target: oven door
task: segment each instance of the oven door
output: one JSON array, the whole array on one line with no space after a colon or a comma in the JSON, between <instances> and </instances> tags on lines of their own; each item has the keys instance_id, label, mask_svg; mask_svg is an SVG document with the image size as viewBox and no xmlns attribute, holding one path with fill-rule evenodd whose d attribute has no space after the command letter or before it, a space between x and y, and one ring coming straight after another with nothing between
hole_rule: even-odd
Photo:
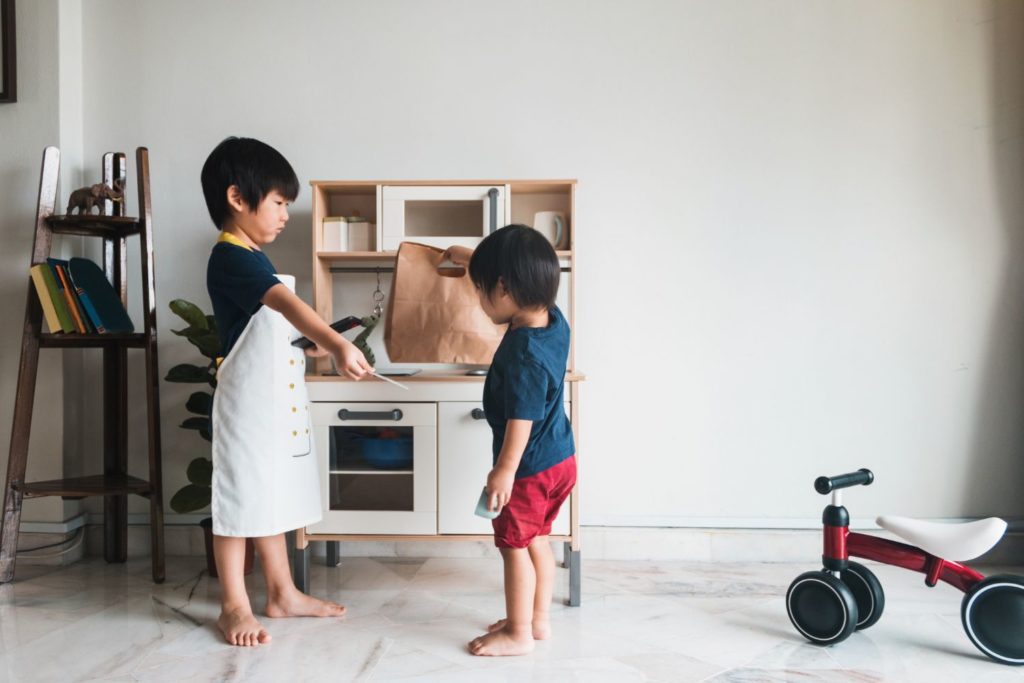
<instances>
[{"instance_id":1,"label":"oven door","mask_svg":"<svg viewBox=\"0 0 1024 683\"><path fill-rule=\"evenodd\" d=\"M307 528L310 533L432 535L437 533L436 454L437 420L436 403L315 403L310 406L321 470L321 485L324 514L322 521Z\"/></svg>"}]
</instances>

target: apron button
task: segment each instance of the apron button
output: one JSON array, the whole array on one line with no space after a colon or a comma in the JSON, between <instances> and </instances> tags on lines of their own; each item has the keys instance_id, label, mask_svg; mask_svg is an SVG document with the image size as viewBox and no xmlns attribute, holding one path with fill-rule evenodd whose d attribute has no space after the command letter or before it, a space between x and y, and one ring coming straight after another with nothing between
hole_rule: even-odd
<instances>
[{"instance_id":1,"label":"apron button","mask_svg":"<svg viewBox=\"0 0 1024 683\"><path fill-rule=\"evenodd\" d=\"M295 360L294 359L290 359L289 362L290 365L294 365L295 364Z\"/></svg>"},{"instance_id":2,"label":"apron button","mask_svg":"<svg viewBox=\"0 0 1024 683\"><path fill-rule=\"evenodd\" d=\"M292 413L297 412L297 408L293 406L292 409Z\"/></svg>"},{"instance_id":3,"label":"apron button","mask_svg":"<svg viewBox=\"0 0 1024 683\"><path fill-rule=\"evenodd\" d=\"M294 383L290 383L289 386L290 389L294 389Z\"/></svg>"},{"instance_id":4,"label":"apron button","mask_svg":"<svg viewBox=\"0 0 1024 683\"><path fill-rule=\"evenodd\" d=\"M297 431L294 431L292 432L293 436L297 436Z\"/></svg>"}]
</instances>

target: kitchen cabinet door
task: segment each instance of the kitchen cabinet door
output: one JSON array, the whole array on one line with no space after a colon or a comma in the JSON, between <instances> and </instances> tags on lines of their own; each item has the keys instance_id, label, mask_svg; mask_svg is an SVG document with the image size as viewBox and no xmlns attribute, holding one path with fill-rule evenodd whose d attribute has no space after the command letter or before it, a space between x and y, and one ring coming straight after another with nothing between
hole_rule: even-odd
<instances>
[{"instance_id":1,"label":"kitchen cabinet door","mask_svg":"<svg viewBox=\"0 0 1024 683\"><path fill-rule=\"evenodd\" d=\"M482 405L477 402L440 402L438 406L438 529L440 534L477 534L488 535L493 533L491 521L474 515L475 507L492 465L492 431L483 416ZM552 535L569 535L570 503L568 499L563 505L552 527ZM565 403L567 415L571 405Z\"/></svg>"}]
</instances>

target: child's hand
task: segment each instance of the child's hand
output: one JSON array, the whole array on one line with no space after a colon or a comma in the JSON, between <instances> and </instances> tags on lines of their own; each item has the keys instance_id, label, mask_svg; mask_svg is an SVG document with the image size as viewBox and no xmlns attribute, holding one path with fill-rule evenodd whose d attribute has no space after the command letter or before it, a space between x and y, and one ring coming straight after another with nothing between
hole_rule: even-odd
<instances>
[{"instance_id":1,"label":"child's hand","mask_svg":"<svg viewBox=\"0 0 1024 683\"><path fill-rule=\"evenodd\" d=\"M489 472L487 479L487 489L489 494L488 511L500 511L508 502L510 498L514 479L515 472L496 467Z\"/></svg>"},{"instance_id":2,"label":"child's hand","mask_svg":"<svg viewBox=\"0 0 1024 683\"><path fill-rule=\"evenodd\" d=\"M318 358L327 356L330 352L315 345L305 349L305 354L310 357Z\"/></svg>"},{"instance_id":3,"label":"child's hand","mask_svg":"<svg viewBox=\"0 0 1024 683\"><path fill-rule=\"evenodd\" d=\"M372 373L373 369L366 360L364 354L348 340L341 338L342 343L340 347L332 353L338 370L341 373L352 379L357 381Z\"/></svg>"}]
</instances>

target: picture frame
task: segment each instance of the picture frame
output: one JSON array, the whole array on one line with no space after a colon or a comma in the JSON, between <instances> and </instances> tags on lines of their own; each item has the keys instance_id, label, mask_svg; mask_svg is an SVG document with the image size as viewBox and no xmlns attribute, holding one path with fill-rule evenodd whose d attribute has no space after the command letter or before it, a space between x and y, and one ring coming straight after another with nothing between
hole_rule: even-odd
<instances>
[{"instance_id":1,"label":"picture frame","mask_svg":"<svg viewBox=\"0 0 1024 683\"><path fill-rule=\"evenodd\" d=\"M16 92L16 78L17 74L16 61L15 0L0 0L0 103L12 103L17 101Z\"/></svg>"}]
</instances>

